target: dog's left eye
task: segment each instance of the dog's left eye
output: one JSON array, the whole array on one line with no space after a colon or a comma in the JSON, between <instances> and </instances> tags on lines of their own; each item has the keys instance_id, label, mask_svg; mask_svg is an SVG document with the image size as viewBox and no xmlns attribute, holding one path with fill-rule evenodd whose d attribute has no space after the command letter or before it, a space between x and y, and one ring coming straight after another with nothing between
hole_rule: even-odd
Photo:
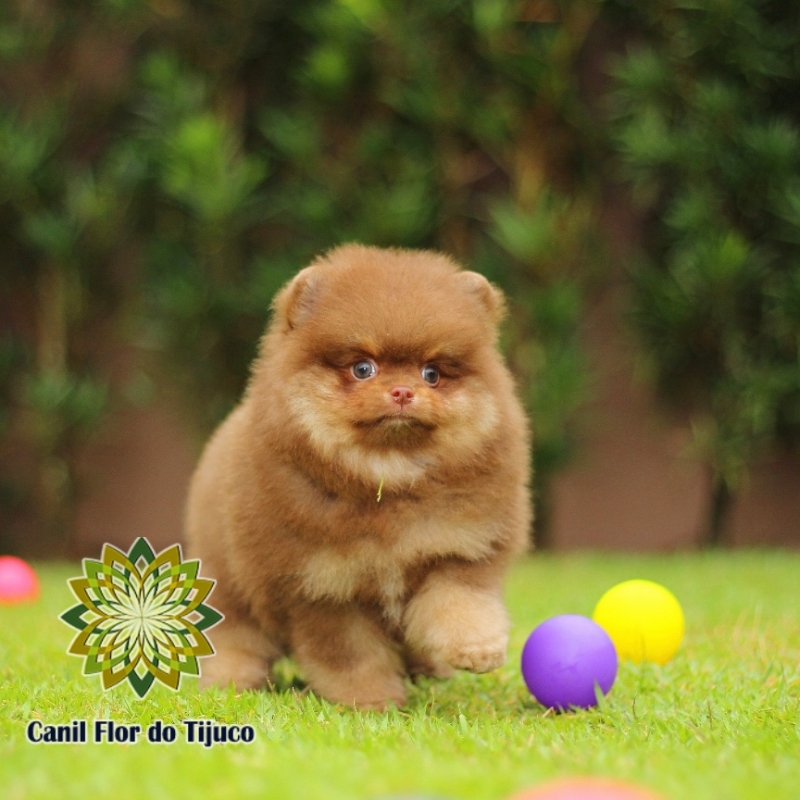
<instances>
[{"instance_id":1,"label":"dog's left eye","mask_svg":"<svg viewBox=\"0 0 800 800\"><path fill-rule=\"evenodd\" d=\"M421 373L423 379L429 386L436 386L440 379L440 374L438 368L431 364L423 366Z\"/></svg>"}]
</instances>

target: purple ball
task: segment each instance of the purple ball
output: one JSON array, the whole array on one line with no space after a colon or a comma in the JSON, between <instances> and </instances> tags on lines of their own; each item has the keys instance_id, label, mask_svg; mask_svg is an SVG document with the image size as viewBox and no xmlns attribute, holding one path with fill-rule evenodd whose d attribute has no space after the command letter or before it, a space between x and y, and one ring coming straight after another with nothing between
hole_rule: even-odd
<instances>
[{"instance_id":1,"label":"purple ball","mask_svg":"<svg viewBox=\"0 0 800 800\"><path fill-rule=\"evenodd\" d=\"M588 617L577 615L561 615L549 619L542 623L530 634L523 648L521 664L523 677L529 690L541 704L563 711L572 707L588 708L597 705L596 685L606 695L616 679L618 659L613 642L605 630Z\"/></svg>"}]
</instances>

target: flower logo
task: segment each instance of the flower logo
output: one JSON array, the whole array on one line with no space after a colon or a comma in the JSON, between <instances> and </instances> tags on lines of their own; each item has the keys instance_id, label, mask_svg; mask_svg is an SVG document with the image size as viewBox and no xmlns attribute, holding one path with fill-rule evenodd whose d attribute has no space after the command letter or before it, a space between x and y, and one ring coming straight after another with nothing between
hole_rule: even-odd
<instances>
[{"instance_id":1,"label":"flower logo","mask_svg":"<svg viewBox=\"0 0 800 800\"><path fill-rule=\"evenodd\" d=\"M101 560L83 559L84 576L68 580L68 585L79 603L62 614L59 619L79 631L66 652L85 658L83 675L101 674L105 691L127 680L139 698L144 698L156 679L173 690L178 690L181 674L199 675L199 658L214 655L213 647L203 632L222 620L222 615L204 601L212 590L215 581L198 577L200 560L182 562L180 545L174 545L156 555L147 540L141 536L134 542L127 554L108 544L104 544Z\"/></svg>"}]
</instances>

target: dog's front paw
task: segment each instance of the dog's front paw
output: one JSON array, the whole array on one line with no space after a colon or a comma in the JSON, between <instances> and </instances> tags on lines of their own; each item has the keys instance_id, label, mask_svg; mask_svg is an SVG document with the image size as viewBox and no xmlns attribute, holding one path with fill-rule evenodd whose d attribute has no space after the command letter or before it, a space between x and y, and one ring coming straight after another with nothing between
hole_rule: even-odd
<instances>
[{"instance_id":1,"label":"dog's front paw","mask_svg":"<svg viewBox=\"0 0 800 800\"><path fill-rule=\"evenodd\" d=\"M442 663L454 668L480 673L498 668L505 662L508 640L508 622L505 610L498 594L474 589L441 579L432 579L427 587L409 603L404 619L407 644L412 650L423 654L434 663Z\"/></svg>"},{"instance_id":2,"label":"dog's front paw","mask_svg":"<svg viewBox=\"0 0 800 800\"><path fill-rule=\"evenodd\" d=\"M443 655L443 660L454 668L466 670L477 673L489 672L500 667L505 663L507 650L507 636L499 633L479 640L456 642Z\"/></svg>"}]
</instances>

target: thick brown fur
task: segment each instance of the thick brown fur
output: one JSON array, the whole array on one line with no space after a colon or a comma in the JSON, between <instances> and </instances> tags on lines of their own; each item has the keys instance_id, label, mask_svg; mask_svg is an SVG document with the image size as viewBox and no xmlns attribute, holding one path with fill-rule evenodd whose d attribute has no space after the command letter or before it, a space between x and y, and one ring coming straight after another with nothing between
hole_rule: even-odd
<instances>
[{"instance_id":1,"label":"thick brown fur","mask_svg":"<svg viewBox=\"0 0 800 800\"><path fill-rule=\"evenodd\" d=\"M202 559L202 573L218 581L210 601L226 618L211 634L217 655L203 661L203 685L233 683L241 689L267 685L272 663L284 654L294 656L313 691L332 701L373 709L405 703L404 675L419 673L446 676L455 668L481 672L495 669L505 661L508 623L502 600L502 579L512 558L526 548L530 527L528 427L509 374L496 347L497 327L504 312L503 296L480 275L462 270L442 254L347 245L328 253L300 272L278 295L245 396L208 442L190 486L186 524L190 555ZM352 372L353 365L371 359L378 373L360 381ZM423 379L422 368L433 364L441 374L437 385Z\"/></svg>"}]
</instances>

